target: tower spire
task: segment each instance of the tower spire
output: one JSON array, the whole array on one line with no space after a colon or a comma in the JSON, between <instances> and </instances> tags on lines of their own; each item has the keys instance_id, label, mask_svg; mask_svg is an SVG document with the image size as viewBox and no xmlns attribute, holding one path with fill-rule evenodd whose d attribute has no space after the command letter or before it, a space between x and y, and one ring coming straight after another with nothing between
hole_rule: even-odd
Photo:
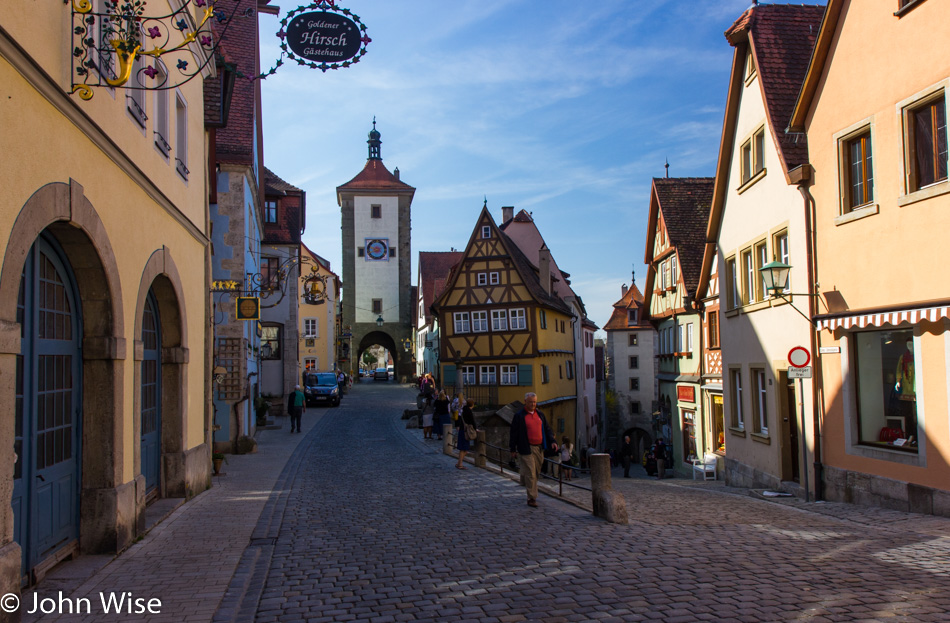
<instances>
[{"instance_id":1,"label":"tower spire","mask_svg":"<svg viewBox=\"0 0 950 623\"><path fill-rule=\"evenodd\" d=\"M368 159L373 160L381 160L381 151L380 147L381 145L380 134L376 129L376 119L374 115L373 122L373 128L368 135L369 139L367 142L369 146L368 151Z\"/></svg>"}]
</instances>

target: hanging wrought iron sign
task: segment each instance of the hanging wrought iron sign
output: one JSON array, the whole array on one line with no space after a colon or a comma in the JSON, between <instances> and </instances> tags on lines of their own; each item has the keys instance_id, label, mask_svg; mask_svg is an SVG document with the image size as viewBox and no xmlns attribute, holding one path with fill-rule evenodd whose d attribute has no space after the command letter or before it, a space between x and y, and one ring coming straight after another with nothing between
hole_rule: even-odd
<instances>
[{"instance_id":1,"label":"hanging wrought iron sign","mask_svg":"<svg viewBox=\"0 0 950 623\"><path fill-rule=\"evenodd\" d=\"M81 99L88 100L93 97L92 87L106 87L139 90L168 90L184 84L206 69L214 60L215 52L233 17L215 6L214 0L183 0L177 9L167 15L146 15L146 0L104 0L101 4L102 12L94 12L91 0L72 0L73 46L72 93L78 93Z\"/></svg>"},{"instance_id":2,"label":"hanging wrought iron sign","mask_svg":"<svg viewBox=\"0 0 950 623\"><path fill-rule=\"evenodd\" d=\"M360 61L365 54L367 44L372 41L366 34L366 27L357 16L348 9L336 6L336 0L320 0L315 3L292 10L281 21L281 28L276 35L281 39L281 56L270 70L262 73L259 77L264 78L274 73L283 64L285 56L300 65L323 71L348 67Z\"/></svg>"}]
</instances>

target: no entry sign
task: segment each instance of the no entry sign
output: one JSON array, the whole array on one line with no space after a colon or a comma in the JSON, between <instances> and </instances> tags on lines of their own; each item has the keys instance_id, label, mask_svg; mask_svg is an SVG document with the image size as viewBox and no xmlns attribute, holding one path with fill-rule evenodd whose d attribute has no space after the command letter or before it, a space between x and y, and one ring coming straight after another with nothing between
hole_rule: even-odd
<instances>
[{"instance_id":1,"label":"no entry sign","mask_svg":"<svg viewBox=\"0 0 950 623\"><path fill-rule=\"evenodd\" d=\"M809 351L805 348L800 346L796 346L789 351L787 359L791 366L797 368L802 368L808 365L811 359Z\"/></svg>"}]
</instances>

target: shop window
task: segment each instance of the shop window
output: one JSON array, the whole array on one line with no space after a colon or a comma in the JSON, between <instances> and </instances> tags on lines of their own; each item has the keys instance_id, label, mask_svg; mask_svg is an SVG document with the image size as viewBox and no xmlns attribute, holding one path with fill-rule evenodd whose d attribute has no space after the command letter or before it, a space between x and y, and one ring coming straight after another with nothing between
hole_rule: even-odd
<instances>
[{"instance_id":1,"label":"shop window","mask_svg":"<svg viewBox=\"0 0 950 623\"><path fill-rule=\"evenodd\" d=\"M261 329L261 349L260 351L262 360L277 360L281 359L281 337L282 327L279 325L263 325Z\"/></svg>"},{"instance_id":2,"label":"shop window","mask_svg":"<svg viewBox=\"0 0 950 623\"><path fill-rule=\"evenodd\" d=\"M855 334L854 361L855 359L859 439L862 444L879 445L917 453L918 438L915 377L914 342L912 330L860 332Z\"/></svg>"},{"instance_id":3,"label":"shop window","mask_svg":"<svg viewBox=\"0 0 950 623\"><path fill-rule=\"evenodd\" d=\"M711 395L712 415L711 419L713 436L714 442L713 446L716 452L725 452L724 410L723 399L722 395Z\"/></svg>"},{"instance_id":4,"label":"shop window","mask_svg":"<svg viewBox=\"0 0 950 623\"><path fill-rule=\"evenodd\" d=\"M313 358L309 357L304 359L304 370L308 372L315 371L318 369L318 358Z\"/></svg>"},{"instance_id":5,"label":"shop window","mask_svg":"<svg viewBox=\"0 0 950 623\"><path fill-rule=\"evenodd\" d=\"M682 412L682 429L684 454L686 454L686 461L689 462L697 457L696 432L695 425L695 411L683 411Z\"/></svg>"}]
</instances>

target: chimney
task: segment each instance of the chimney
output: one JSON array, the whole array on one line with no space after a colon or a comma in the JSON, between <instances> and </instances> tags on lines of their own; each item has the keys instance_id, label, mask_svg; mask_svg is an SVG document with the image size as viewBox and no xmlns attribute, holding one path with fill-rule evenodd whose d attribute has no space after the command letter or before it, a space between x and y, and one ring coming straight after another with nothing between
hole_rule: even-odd
<instances>
[{"instance_id":1,"label":"chimney","mask_svg":"<svg viewBox=\"0 0 950 623\"><path fill-rule=\"evenodd\" d=\"M623 284L621 288L621 293L622 291L621 298L626 294L628 290L628 286L625 284Z\"/></svg>"},{"instance_id":2,"label":"chimney","mask_svg":"<svg viewBox=\"0 0 950 623\"><path fill-rule=\"evenodd\" d=\"M543 244L539 252L539 276L542 286L547 294L551 294L552 281L551 278L551 254L549 249Z\"/></svg>"},{"instance_id":3,"label":"chimney","mask_svg":"<svg viewBox=\"0 0 950 623\"><path fill-rule=\"evenodd\" d=\"M513 219L513 215L514 207L512 206L503 206L502 209L502 223L508 222Z\"/></svg>"},{"instance_id":4,"label":"chimney","mask_svg":"<svg viewBox=\"0 0 950 623\"><path fill-rule=\"evenodd\" d=\"M394 169L393 174L395 178L397 181L400 180L400 172L398 168L398 167Z\"/></svg>"}]
</instances>

